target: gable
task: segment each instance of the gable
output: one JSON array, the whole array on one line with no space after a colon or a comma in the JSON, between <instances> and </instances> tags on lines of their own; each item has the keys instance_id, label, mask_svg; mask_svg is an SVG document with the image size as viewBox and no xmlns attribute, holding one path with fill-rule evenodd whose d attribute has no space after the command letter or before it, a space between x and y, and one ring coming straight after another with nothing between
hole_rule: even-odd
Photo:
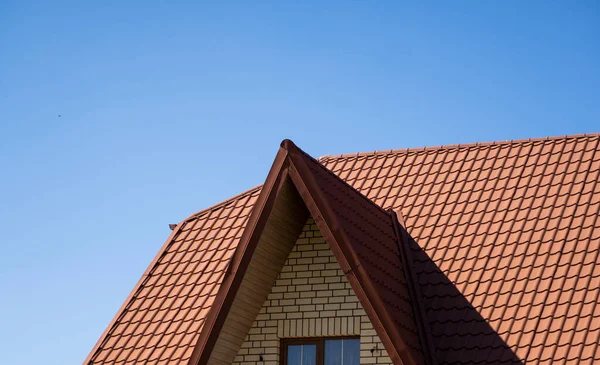
<instances>
[{"instance_id":1,"label":"gable","mask_svg":"<svg viewBox=\"0 0 600 365\"><path fill-rule=\"evenodd\" d=\"M251 325L251 309L264 300L263 293L270 288L263 279L256 289L256 282L247 278L254 276L249 270L253 265L277 266L277 261L268 260L261 264L261 256L255 256L256 251L270 251L268 247L260 247L272 240L266 234L279 238L277 231L269 232L265 227L274 226L272 220L293 218L297 224L297 215L285 204L281 205L281 194L292 186L302 199L303 204L314 218L380 337L394 364L406 364L431 363L429 342L423 332L421 312L411 307L414 299L407 283L406 272L400 259L399 240L394 223L398 224L393 214L387 213L350 187L289 141L284 141L272 167L240 242L232 259L226 276L209 313L190 360L190 364L201 365L230 363L241 344L240 334ZM361 229L357 229L357 222L369 222ZM282 242L272 247L288 247ZM240 304L250 300L255 301L250 305ZM243 294L251 291L257 294L252 296ZM284 232L289 232L289 228L283 227ZM280 204L282 209L274 209ZM379 257L379 263L373 255Z\"/></svg>"},{"instance_id":2,"label":"gable","mask_svg":"<svg viewBox=\"0 0 600 365\"><path fill-rule=\"evenodd\" d=\"M312 218L309 218L285 263L259 313L256 317L232 365L247 365L257 363L262 355L264 365L279 365L282 352L280 345L282 339L316 337L360 336L361 348L361 364L372 363L391 365L392 362L336 259ZM371 354L370 349L375 349Z\"/></svg>"}]
</instances>

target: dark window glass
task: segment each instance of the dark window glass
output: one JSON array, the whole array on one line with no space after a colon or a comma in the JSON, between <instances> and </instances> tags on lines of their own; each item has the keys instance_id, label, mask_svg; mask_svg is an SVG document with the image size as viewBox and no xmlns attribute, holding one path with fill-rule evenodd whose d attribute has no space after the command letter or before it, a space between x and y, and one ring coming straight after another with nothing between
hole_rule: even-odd
<instances>
[{"instance_id":1,"label":"dark window glass","mask_svg":"<svg viewBox=\"0 0 600 365\"><path fill-rule=\"evenodd\" d=\"M281 358L281 365L360 365L360 342L359 338L322 338L313 338L282 340L282 349L285 353Z\"/></svg>"},{"instance_id":2,"label":"dark window glass","mask_svg":"<svg viewBox=\"0 0 600 365\"><path fill-rule=\"evenodd\" d=\"M360 339L344 339L343 342L343 365L359 365L360 355Z\"/></svg>"},{"instance_id":3,"label":"dark window glass","mask_svg":"<svg viewBox=\"0 0 600 365\"><path fill-rule=\"evenodd\" d=\"M340 339L338 340L325 340L325 352L324 361L325 365L359 365L360 349L360 339Z\"/></svg>"},{"instance_id":4,"label":"dark window glass","mask_svg":"<svg viewBox=\"0 0 600 365\"><path fill-rule=\"evenodd\" d=\"M301 365L302 354L301 353L302 349L302 345L289 345L287 349L287 364L290 365Z\"/></svg>"},{"instance_id":5,"label":"dark window glass","mask_svg":"<svg viewBox=\"0 0 600 365\"><path fill-rule=\"evenodd\" d=\"M307 344L305 345L288 345L287 350L287 365L316 365L316 344Z\"/></svg>"},{"instance_id":6,"label":"dark window glass","mask_svg":"<svg viewBox=\"0 0 600 365\"><path fill-rule=\"evenodd\" d=\"M324 361L325 365L342 365L342 348L343 340L325 340L325 352Z\"/></svg>"}]
</instances>

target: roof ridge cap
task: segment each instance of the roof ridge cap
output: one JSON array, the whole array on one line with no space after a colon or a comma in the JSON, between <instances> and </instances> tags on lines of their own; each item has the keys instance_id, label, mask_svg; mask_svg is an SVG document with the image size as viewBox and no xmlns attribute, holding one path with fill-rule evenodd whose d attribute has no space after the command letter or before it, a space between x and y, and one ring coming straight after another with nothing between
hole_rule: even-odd
<instances>
[{"instance_id":1,"label":"roof ridge cap","mask_svg":"<svg viewBox=\"0 0 600 365\"><path fill-rule=\"evenodd\" d=\"M516 139L482 142L462 143L443 145L412 148L383 150L377 151L349 153L343 154L325 155L318 158L318 162L323 162L336 159L368 156L377 156L393 154L410 153L425 151L445 150L454 149L478 147L498 145L506 145L533 142L540 142L572 139L600 137L600 132L593 133L576 134L568 135L552 136L537 138Z\"/></svg>"},{"instance_id":2,"label":"roof ridge cap","mask_svg":"<svg viewBox=\"0 0 600 365\"><path fill-rule=\"evenodd\" d=\"M263 184L261 184L256 186L238 194L233 196L213 205L191 214L186 218L181 221L184 222L197 218L211 211L221 208L234 201L236 201L263 188Z\"/></svg>"}]
</instances>

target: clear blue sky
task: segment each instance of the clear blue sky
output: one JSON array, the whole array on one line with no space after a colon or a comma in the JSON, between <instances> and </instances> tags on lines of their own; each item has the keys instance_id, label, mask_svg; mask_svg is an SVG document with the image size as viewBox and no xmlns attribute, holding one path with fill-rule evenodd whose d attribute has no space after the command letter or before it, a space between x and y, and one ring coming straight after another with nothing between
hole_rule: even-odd
<instances>
[{"instance_id":1,"label":"clear blue sky","mask_svg":"<svg viewBox=\"0 0 600 365\"><path fill-rule=\"evenodd\" d=\"M290 138L313 156L351 152L596 132L600 131L600 1L523 1L417 2L385 1L306 2L302 5L256 2L235 3L128 1L50 1L0 0L0 258L0 361L4 364L80 364L169 234L168 224L263 182L282 139Z\"/></svg>"}]
</instances>

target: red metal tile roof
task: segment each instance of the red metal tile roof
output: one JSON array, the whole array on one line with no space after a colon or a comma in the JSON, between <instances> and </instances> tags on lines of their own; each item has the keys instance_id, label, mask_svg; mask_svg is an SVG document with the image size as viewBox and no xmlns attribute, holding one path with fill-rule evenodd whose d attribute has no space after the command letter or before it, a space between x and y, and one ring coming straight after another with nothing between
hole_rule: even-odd
<instances>
[{"instance_id":1,"label":"red metal tile roof","mask_svg":"<svg viewBox=\"0 0 600 365\"><path fill-rule=\"evenodd\" d=\"M600 157L599 134L531 140L372 153L321 158L322 163L379 205L400 210L405 218L407 229L417 243L454 285L441 281L433 268L418 264L418 276L440 361L467 363L486 363L477 350L503 345L486 343L486 336L477 332L479 319L464 317L471 314L466 307L470 303L520 358L528 363L539 364L600 361L600 308L598 304L600 291ZM452 286L469 301L454 308ZM471 343L463 342L466 334Z\"/></svg>"},{"instance_id":2,"label":"red metal tile roof","mask_svg":"<svg viewBox=\"0 0 600 365\"><path fill-rule=\"evenodd\" d=\"M409 245L430 331L434 341L439 362L490 363L519 361L501 350L508 346L525 362L535 364L600 361L600 297L600 183L600 135L588 135L542 139L322 157L320 162L381 207L392 207L403 213L408 231L414 239ZM214 207L193 215L178 225L87 359L85 364L166 363L187 363L227 265L236 247L260 188L255 188Z\"/></svg>"}]
</instances>

